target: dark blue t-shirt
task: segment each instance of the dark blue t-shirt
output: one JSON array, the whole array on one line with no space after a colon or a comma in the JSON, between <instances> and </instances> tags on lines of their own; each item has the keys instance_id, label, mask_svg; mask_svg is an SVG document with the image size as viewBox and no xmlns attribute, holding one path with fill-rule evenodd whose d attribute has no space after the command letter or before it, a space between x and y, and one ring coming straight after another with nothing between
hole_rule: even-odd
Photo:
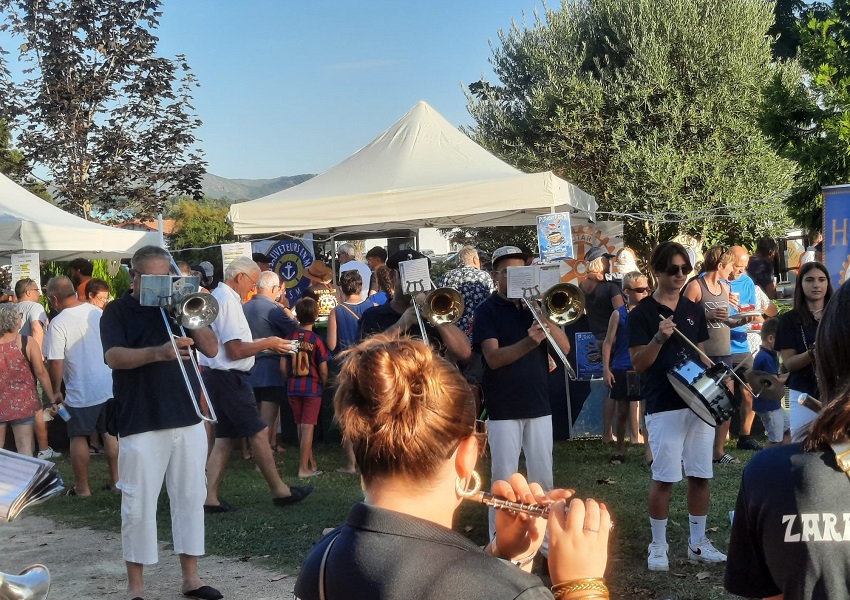
<instances>
[{"instance_id":1,"label":"dark blue t-shirt","mask_svg":"<svg viewBox=\"0 0 850 600\"><path fill-rule=\"evenodd\" d=\"M629 347L642 346L656 343L653 339L658 330L661 317L667 318L673 315L676 328L695 344L708 340L708 332L704 309L684 296L679 297L675 312L666 306L661 304L652 296L648 296L637 305L629 314L628 324L629 338ZM650 414L686 408L688 407L675 390L666 375L686 357L703 366L695 351L675 333L662 346L655 361L641 376L641 390L646 400L646 413Z\"/></svg>"},{"instance_id":2,"label":"dark blue t-shirt","mask_svg":"<svg viewBox=\"0 0 850 600\"><path fill-rule=\"evenodd\" d=\"M850 484L846 475L835 466L835 457L832 451L803 452L799 443L765 449L755 454L745 468L736 504L723 586L731 593L748 598L764 598L784 593L784 600L847 599L850 576L850 518L848 508Z\"/></svg>"},{"instance_id":3,"label":"dark blue t-shirt","mask_svg":"<svg viewBox=\"0 0 850 600\"><path fill-rule=\"evenodd\" d=\"M777 353L762 347L756 355L753 362L753 369L776 375L778 372L779 365ZM767 400L760 397L754 397L753 402L753 411L757 413L764 413L782 408L781 402Z\"/></svg>"},{"instance_id":4,"label":"dark blue t-shirt","mask_svg":"<svg viewBox=\"0 0 850 600\"><path fill-rule=\"evenodd\" d=\"M117 423L119 437L150 431L190 426L201 421L196 414L177 360L150 363L134 369L116 369L112 370L114 398L117 402ZM176 326L166 327L159 308L140 305L137 299L128 291L125 295L106 305L100 323L104 354L111 348L120 347L137 349L163 345L168 342L170 334L181 335ZM189 362L184 361L196 398L200 398L200 389L194 370Z\"/></svg>"},{"instance_id":5,"label":"dark blue t-shirt","mask_svg":"<svg viewBox=\"0 0 850 600\"><path fill-rule=\"evenodd\" d=\"M542 343L512 363L497 369L491 369L486 362L483 383L484 397L489 419L498 420L528 419L551 415L548 393L548 356L546 343ZM501 349L528 338L528 330L534 321L533 314L495 292L474 311L473 346L479 351L484 340L495 339Z\"/></svg>"}]
</instances>

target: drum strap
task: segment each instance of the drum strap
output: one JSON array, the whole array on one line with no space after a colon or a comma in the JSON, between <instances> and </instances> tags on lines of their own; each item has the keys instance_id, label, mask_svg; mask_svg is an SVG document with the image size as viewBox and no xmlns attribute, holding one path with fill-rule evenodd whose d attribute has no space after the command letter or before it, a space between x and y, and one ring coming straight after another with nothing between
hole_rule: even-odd
<instances>
[{"instance_id":1,"label":"drum strap","mask_svg":"<svg viewBox=\"0 0 850 600\"><path fill-rule=\"evenodd\" d=\"M836 464L850 479L850 443L834 443L829 445L832 449L836 456Z\"/></svg>"}]
</instances>

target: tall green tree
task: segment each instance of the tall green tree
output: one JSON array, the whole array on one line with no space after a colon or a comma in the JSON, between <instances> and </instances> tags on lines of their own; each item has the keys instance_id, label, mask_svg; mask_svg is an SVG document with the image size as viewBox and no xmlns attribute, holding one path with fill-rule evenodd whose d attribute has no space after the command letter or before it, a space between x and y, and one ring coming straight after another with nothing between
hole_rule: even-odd
<instances>
[{"instance_id":1,"label":"tall green tree","mask_svg":"<svg viewBox=\"0 0 850 600\"><path fill-rule=\"evenodd\" d=\"M0 0L3 23L2 27L18 44L18 58L24 73L21 81L14 81L5 65L0 65L0 97L4 110L21 126L17 141L26 158L49 169L60 206L87 218L94 207L104 214L130 211L138 217L150 217L158 211L165 198L182 193L199 197L205 164L200 151L194 148L199 120L193 115L192 90L198 85L184 57L164 58L156 55L161 2L157 0Z\"/></svg>"},{"instance_id":2,"label":"tall green tree","mask_svg":"<svg viewBox=\"0 0 850 600\"><path fill-rule=\"evenodd\" d=\"M711 242L748 242L761 235L779 233L789 224L780 199L791 186L794 163L777 155L758 126L763 93L773 73L784 67L772 64L770 40L765 35L773 20L772 6L762 0L565 0L559 10L548 9L527 26L516 25L500 34L491 62L498 83L482 80L469 86L468 109L477 123L468 133L483 145L517 167L530 172L549 169L596 196L602 213L624 220L626 242L644 251L678 233L690 233Z\"/></svg>"},{"instance_id":3,"label":"tall green tree","mask_svg":"<svg viewBox=\"0 0 850 600\"><path fill-rule=\"evenodd\" d=\"M234 241L233 227L226 221L229 207L225 202L207 199L200 202L189 199L181 199L174 208L169 216L175 220L175 233L172 237L171 242L172 247L176 250L191 248L203 248L214 245Z\"/></svg>"},{"instance_id":4,"label":"tall green tree","mask_svg":"<svg viewBox=\"0 0 850 600\"><path fill-rule=\"evenodd\" d=\"M22 153L12 145L12 137L11 132L6 121L0 119L0 172L20 185L47 201L53 201L44 184L36 180L31 174L31 166Z\"/></svg>"},{"instance_id":5,"label":"tall green tree","mask_svg":"<svg viewBox=\"0 0 850 600\"><path fill-rule=\"evenodd\" d=\"M801 24L799 62L792 63L793 70L778 72L769 88L762 124L780 154L796 161L800 167L791 194L787 200L789 212L798 223L812 230L822 230L822 205L821 189L824 185L850 183L850 1L835 0L831 11L824 14L810 13Z\"/></svg>"},{"instance_id":6,"label":"tall green tree","mask_svg":"<svg viewBox=\"0 0 850 600\"><path fill-rule=\"evenodd\" d=\"M773 47L773 57L779 59L791 59L795 57L800 46L801 39L800 32L800 19L811 12L822 16L830 7L830 2L816 2L804 0L776 0L774 4L774 23L768 30L768 35L774 38Z\"/></svg>"}]
</instances>

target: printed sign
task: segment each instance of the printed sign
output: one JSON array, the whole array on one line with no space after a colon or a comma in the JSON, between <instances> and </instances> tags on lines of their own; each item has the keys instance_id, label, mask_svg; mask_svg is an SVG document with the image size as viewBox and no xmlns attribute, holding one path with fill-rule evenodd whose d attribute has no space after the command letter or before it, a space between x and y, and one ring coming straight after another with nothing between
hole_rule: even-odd
<instances>
[{"instance_id":1,"label":"printed sign","mask_svg":"<svg viewBox=\"0 0 850 600\"><path fill-rule=\"evenodd\" d=\"M824 212L824 235L823 244L824 262L829 272L834 288L838 288L847 278L847 271L850 264L850 247L848 243L850 232L850 185L844 185L823 187Z\"/></svg>"},{"instance_id":2,"label":"printed sign","mask_svg":"<svg viewBox=\"0 0 850 600\"><path fill-rule=\"evenodd\" d=\"M271 260L271 269L281 277L285 295L292 307L302 296L304 291L312 282L304 275L304 271L311 265L314 259L311 249L300 240L285 240L277 243L268 250L267 255Z\"/></svg>"},{"instance_id":3,"label":"printed sign","mask_svg":"<svg viewBox=\"0 0 850 600\"><path fill-rule=\"evenodd\" d=\"M605 247L609 253L616 254L623 246L623 223L618 221L602 221L593 223L573 216L571 223L573 254L574 258L559 261L561 282L577 284L585 278L587 271L587 263L584 259L585 254L591 247L600 246ZM622 277L617 273L608 273L605 278L617 279Z\"/></svg>"},{"instance_id":4,"label":"printed sign","mask_svg":"<svg viewBox=\"0 0 850 600\"><path fill-rule=\"evenodd\" d=\"M601 349L593 334L589 332L575 332L575 338L577 377L580 380L588 380L602 378L603 368Z\"/></svg>"},{"instance_id":5,"label":"printed sign","mask_svg":"<svg viewBox=\"0 0 850 600\"><path fill-rule=\"evenodd\" d=\"M224 270L235 260L242 257L252 258L252 245L249 241L245 243L241 243L221 244L222 262Z\"/></svg>"},{"instance_id":6,"label":"printed sign","mask_svg":"<svg viewBox=\"0 0 850 600\"><path fill-rule=\"evenodd\" d=\"M546 262L557 261L574 258L571 222L569 212L543 214L537 217L537 234L541 260Z\"/></svg>"},{"instance_id":7,"label":"printed sign","mask_svg":"<svg viewBox=\"0 0 850 600\"><path fill-rule=\"evenodd\" d=\"M32 279L38 286L41 292L41 287L39 261L39 253L19 253L11 255L11 279L10 288L14 289L16 283L20 280L26 278Z\"/></svg>"}]
</instances>

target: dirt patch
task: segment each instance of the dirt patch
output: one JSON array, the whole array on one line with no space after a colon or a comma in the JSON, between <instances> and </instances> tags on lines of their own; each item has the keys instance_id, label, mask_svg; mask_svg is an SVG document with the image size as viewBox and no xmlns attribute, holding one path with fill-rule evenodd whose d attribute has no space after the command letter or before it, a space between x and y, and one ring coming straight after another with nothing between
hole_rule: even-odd
<instances>
[{"instance_id":1,"label":"dirt patch","mask_svg":"<svg viewBox=\"0 0 850 600\"><path fill-rule=\"evenodd\" d=\"M99 600L105 598L124 599L126 587L126 570L122 559L120 533L65 526L46 518L24 516L10 523L0 523L0 571L15 575L28 566L35 563L46 564L51 574L50 599ZM200 574L205 583L217 588L228 598L236 599L269 600L292 596L295 580L295 576L257 566L248 559L235 559L211 555L199 559ZM179 559L167 543L160 542L159 563L145 568L146 600L172 600L184 597L179 593L180 579Z\"/></svg>"}]
</instances>

